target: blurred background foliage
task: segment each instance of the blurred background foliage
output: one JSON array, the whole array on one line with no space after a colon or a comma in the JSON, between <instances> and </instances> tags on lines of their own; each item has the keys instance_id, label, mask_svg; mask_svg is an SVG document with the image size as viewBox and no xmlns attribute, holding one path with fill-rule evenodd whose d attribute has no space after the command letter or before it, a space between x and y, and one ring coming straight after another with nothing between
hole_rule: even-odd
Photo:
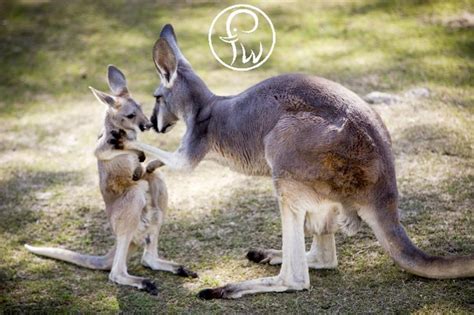
<instances>
[{"instance_id":1,"label":"blurred background foliage","mask_svg":"<svg viewBox=\"0 0 474 315\"><path fill-rule=\"evenodd\" d=\"M48 95L59 97L79 97L86 93L87 86L103 84L105 66L111 62L128 71L136 90L150 94L157 81L153 80L154 70L150 61L151 48L163 24L172 23L176 29L182 49L195 68L214 89L227 91L231 86L237 91L262 77L284 72L305 72L317 74L349 85L358 92L363 93L375 88L381 89L398 90L415 83L425 82L434 86L451 87L457 91L473 86L473 27L450 26L449 21L461 17L463 13L472 11L472 1L265 1L255 3L271 17L277 31L277 42L273 57L259 70L244 74L230 72L215 61L208 47L207 35L211 20L223 8L233 3L229 1L25 1L3 0L0 4L0 17L2 21L0 32L0 78L1 112L32 105Z\"/></svg>"}]
</instances>

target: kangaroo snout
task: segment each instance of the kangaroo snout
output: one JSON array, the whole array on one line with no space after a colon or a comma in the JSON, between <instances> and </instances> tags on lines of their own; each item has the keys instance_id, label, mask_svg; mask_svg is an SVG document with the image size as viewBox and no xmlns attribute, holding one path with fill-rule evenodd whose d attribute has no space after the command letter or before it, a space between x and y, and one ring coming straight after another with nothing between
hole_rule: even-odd
<instances>
[{"instance_id":1,"label":"kangaroo snout","mask_svg":"<svg viewBox=\"0 0 474 315\"><path fill-rule=\"evenodd\" d=\"M167 125L163 127L158 131L161 133L166 133L172 129L173 125L174 124L167 124Z\"/></svg>"},{"instance_id":2,"label":"kangaroo snout","mask_svg":"<svg viewBox=\"0 0 474 315\"><path fill-rule=\"evenodd\" d=\"M147 130L151 128L152 126L153 128L153 124L150 122L145 122L147 123L143 123L139 124L139 127L142 132Z\"/></svg>"},{"instance_id":3,"label":"kangaroo snout","mask_svg":"<svg viewBox=\"0 0 474 315\"><path fill-rule=\"evenodd\" d=\"M159 133L157 121L157 116L154 111L151 117L150 118L151 124L154 130Z\"/></svg>"}]
</instances>

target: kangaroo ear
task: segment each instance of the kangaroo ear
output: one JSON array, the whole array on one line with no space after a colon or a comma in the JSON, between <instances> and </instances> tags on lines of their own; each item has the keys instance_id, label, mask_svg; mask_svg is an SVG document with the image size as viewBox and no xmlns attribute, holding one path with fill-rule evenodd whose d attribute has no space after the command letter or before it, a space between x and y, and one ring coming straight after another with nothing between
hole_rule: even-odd
<instances>
[{"instance_id":1,"label":"kangaroo ear","mask_svg":"<svg viewBox=\"0 0 474 315\"><path fill-rule=\"evenodd\" d=\"M121 96L123 96L128 95L128 91L127 84L125 76L118 68L113 65L109 65L108 68L108 82L110 89L114 95Z\"/></svg>"},{"instance_id":2,"label":"kangaroo ear","mask_svg":"<svg viewBox=\"0 0 474 315\"><path fill-rule=\"evenodd\" d=\"M181 60L187 62L185 63L189 63L181 52L180 47L179 49L177 38L173 28L171 24L166 24L162 29L160 33L160 38L164 38L167 42L173 51L175 55L177 60Z\"/></svg>"},{"instance_id":3,"label":"kangaroo ear","mask_svg":"<svg viewBox=\"0 0 474 315\"><path fill-rule=\"evenodd\" d=\"M108 106L109 107L117 109L120 106L118 101L117 101L116 97L113 96L103 92L97 90L92 87L89 87L89 88L97 99L102 103Z\"/></svg>"},{"instance_id":4,"label":"kangaroo ear","mask_svg":"<svg viewBox=\"0 0 474 315\"><path fill-rule=\"evenodd\" d=\"M168 24L164 25L160 33L160 38L162 38L173 39L177 44L177 38L172 25L171 24Z\"/></svg>"},{"instance_id":5,"label":"kangaroo ear","mask_svg":"<svg viewBox=\"0 0 474 315\"><path fill-rule=\"evenodd\" d=\"M153 48L153 59L158 72L165 86L170 87L172 86L175 78L176 78L177 64L177 60L176 56L168 42L165 38L159 38L156 42Z\"/></svg>"}]
</instances>

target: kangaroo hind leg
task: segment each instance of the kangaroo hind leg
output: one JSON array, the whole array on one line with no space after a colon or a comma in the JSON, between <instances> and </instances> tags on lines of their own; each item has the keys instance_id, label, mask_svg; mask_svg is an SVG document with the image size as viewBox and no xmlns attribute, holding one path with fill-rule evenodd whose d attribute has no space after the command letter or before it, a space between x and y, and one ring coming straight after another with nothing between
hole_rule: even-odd
<instances>
[{"instance_id":1,"label":"kangaroo hind leg","mask_svg":"<svg viewBox=\"0 0 474 315\"><path fill-rule=\"evenodd\" d=\"M275 182L275 188L277 193L282 220L282 265L278 276L262 278L231 284L221 287L203 290L199 293L199 297L204 299L225 298L238 298L244 295L249 294L265 292L281 292L308 289L310 284L308 268L305 256L304 226L305 214L308 209L309 202L314 196L314 191L310 188L302 184L292 181L280 180Z\"/></svg>"},{"instance_id":2,"label":"kangaroo hind leg","mask_svg":"<svg viewBox=\"0 0 474 315\"><path fill-rule=\"evenodd\" d=\"M309 268L318 269L332 269L337 267L337 260L334 234L337 229L336 217L341 205L327 201L319 201L306 213L305 224L305 231L307 235L311 235L313 239L310 249L306 254L306 258ZM272 265L282 264L282 251L273 249L254 249L247 252L247 258L251 261L258 263L268 263Z\"/></svg>"},{"instance_id":3,"label":"kangaroo hind leg","mask_svg":"<svg viewBox=\"0 0 474 315\"><path fill-rule=\"evenodd\" d=\"M336 251L335 234L338 228L337 218L342 208L340 204L326 200L322 200L318 202L317 206L307 213L305 228L308 235L312 235L312 243L310 249L307 253L306 256L309 268L318 269L332 269L336 268L338 264Z\"/></svg>"},{"instance_id":4,"label":"kangaroo hind leg","mask_svg":"<svg viewBox=\"0 0 474 315\"><path fill-rule=\"evenodd\" d=\"M110 217L113 230L116 236L116 249L113 263L109 278L111 281L119 284L133 286L146 291L154 295L159 293L154 283L148 279L129 275L127 269L127 259L132 240L139 224L141 212L146 205L146 199L144 193L144 185L138 184L125 193L120 200L116 201L113 206L113 210Z\"/></svg>"},{"instance_id":5,"label":"kangaroo hind leg","mask_svg":"<svg viewBox=\"0 0 474 315\"><path fill-rule=\"evenodd\" d=\"M144 247L144 251L141 261L143 265L153 270L157 270L171 272L180 276L196 278L198 275L194 272L177 263L160 258L158 251L158 243L160 230L165 218L167 206L167 192L165 184L157 172L146 174L146 178L149 184L150 203L142 216L139 229L144 231L140 237Z\"/></svg>"}]
</instances>

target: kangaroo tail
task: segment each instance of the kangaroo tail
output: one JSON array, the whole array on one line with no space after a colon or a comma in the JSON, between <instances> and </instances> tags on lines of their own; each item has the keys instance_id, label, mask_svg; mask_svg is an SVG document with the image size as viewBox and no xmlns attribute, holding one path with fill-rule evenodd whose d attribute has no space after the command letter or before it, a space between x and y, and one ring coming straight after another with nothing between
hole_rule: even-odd
<instances>
[{"instance_id":1,"label":"kangaroo tail","mask_svg":"<svg viewBox=\"0 0 474 315\"><path fill-rule=\"evenodd\" d=\"M393 260L403 269L413 274L423 277L437 279L444 279L457 278L474 277L474 255L453 257L454 256L442 257L428 255L414 245L406 233L404 227L400 224L398 216L398 211L396 207L390 207L385 211L378 213L375 211L368 211L364 213L360 213L362 218L367 222L374 232L378 240Z\"/></svg>"},{"instance_id":2,"label":"kangaroo tail","mask_svg":"<svg viewBox=\"0 0 474 315\"><path fill-rule=\"evenodd\" d=\"M69 250L57 248L45 247L35 247L25 244L25 248L29 251L37 255L43 256L60 260L64 261L80 266L92 269L103 270L110 270L112 266L115 253L115 245L105 256L96 256L86 255L74 252Z\"/></svg>"}]
</instances>

